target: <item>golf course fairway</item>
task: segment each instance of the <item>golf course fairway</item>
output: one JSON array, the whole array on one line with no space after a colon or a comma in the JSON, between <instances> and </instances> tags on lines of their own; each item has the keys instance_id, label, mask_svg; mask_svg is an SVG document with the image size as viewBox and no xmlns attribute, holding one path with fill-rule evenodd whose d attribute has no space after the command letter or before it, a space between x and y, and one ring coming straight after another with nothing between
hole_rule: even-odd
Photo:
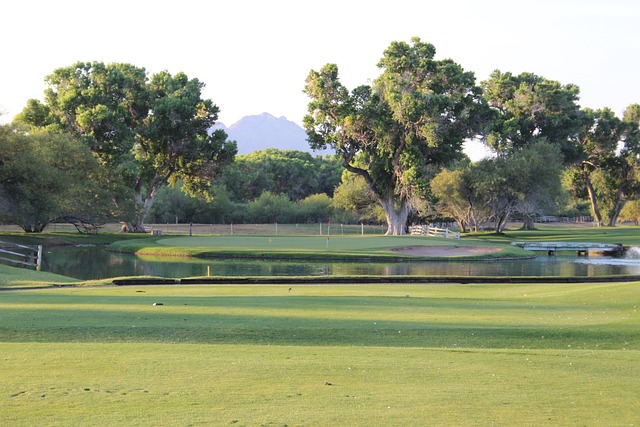
<instances>
[{"instance_id":1,"label":"golf course fairway","mask_svg":"<svg viewBox=\"0 0 640 427\"><path fill-rule=\"evenodd\" d=\"M640 324L637 309L640 304L639 283L572 284L286 285L260 285L81 287L0 292L0 334L3 374L0 384L0 417L7 426L48 425L227 425L231 426L292 425L638 425Z\"/></svg>"}]
</instances>

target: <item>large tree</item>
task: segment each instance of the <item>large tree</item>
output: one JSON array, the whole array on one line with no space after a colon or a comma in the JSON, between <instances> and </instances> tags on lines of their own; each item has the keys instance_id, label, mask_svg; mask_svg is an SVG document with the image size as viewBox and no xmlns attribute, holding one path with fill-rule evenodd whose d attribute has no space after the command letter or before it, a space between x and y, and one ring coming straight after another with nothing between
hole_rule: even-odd
<instances>
[{"instance_id":1,"label":"large tree","mask_svg":"<svg viewBox=\"0 0 640 427\"><path fill-rule=\"evenodd\" d=\"M574 186L583 185L590 202L595 223L601 225L615 226L619 215L627 200L632 200L640 194L640 183L639 179L640 165L638 158L640 154L640 133L638 127L640 116L640 105L634 104L627 108L622 119L618 118L610 109L606 108L595 111L588 109L584 110L587 121L580 136L581 158L574 170Z\"/></svg>"},{"instance_id":2,"label":"large tree","mask_svg":"<svg viewBox=\"0 0 640 427\"><path fill-rule=\"evenodd\" d=\"M144 69L128 64L79 63L69 67L57 69L46 79L45 104L31 99L17 119L31 125L62 130L76 135L84 141L111 173L105 185L109 187L124 180L133 192L137 209L123 218L127 231L144 231L144 221L160 188L167 184L181 180L185 191L195 193L203 191L211 182L211 178L225 165L231 162L236 152L235 143L226 141L226 134L222 131L208 132L217 119L219 109L212 101L201 97L204 84L181 73L174 76L165 71L155 74L149 79ZM113 197L118 204L119 198Z\"/></svg>"},{"instance_id":3,"label":"large tree","mask_svg":"<svg viewBox=\"0 0 640 427\"><path fill-rule=\"evenodd\" d=\"M435 47L414 37L411 42L393 42L386 50L378 65L382 73L372 86L367 85L359 86L351 92L340 83L336 64L327 64L318 71L311 71L307 77L305 92L311 99L304 122L311 147L317 149L331 147L341 156L345 169L362 177L385 213L388 226L387 234L405 234L408 217L417 198L427 195L429 181L436 171L461 155L463 142L475 133L478 123L477 117L482 110L481 91L475 84L475 76L451 60L435 60Z\"/></svg>"},{"instance_id":4,"label":"large tree","mask_svg":"<svg viewBox=\"0 0 640 427\"><path fill-rule=\"evenodd\" d=\"M488 180L484 173L487 169L483 166L489 161L482 161L478 163L467 164L454 169L443 169L431 180L431 189L436 201L436 210L441 216L453 218L458 224L461 231L465 232L468 227L471 232L478 232L490 216L489 205L490 200L488 188Z\"/></svg>"},{"instance_id":5,"label":"large tree","mask_svg":"<svg viewBox=\"0 0 640 427\"><path fill-rule=\"evenodd\" d=\"M586 119L577 102L579 98L579 88L572 84L565 85L531 73L522 73L516 76L511 73L497 70L491 74L490 78L482 83L483 93L494 114L492 122L484 139L489 147L500 156L507 158L538 143L549 143L555 145L560 149L559 155L561 164L572 164L579 156L578 134L584 125ZM534 228L533 217L525 211L520 212L524 219L523 228L528 229ZM530 206L529 211L538 210L536 203L544 199L520 201L522 207L524 202ZM537 177L531 176L533 180L530 185L535 186Z\"/></svg>"},{"instance_id":6,"label":"large tree","mask_svg":"<svg viewBox=\"0 0 640 427\"><path fill-rule=\"evenodd\" d=\"M0 126L0 220L17 225L27 232L41 232L50 222L61 221L74 223L80 231L88 230L110 218L111 214L108 194L99 185L101 170L97 161L87 147L67 135L47 131L25 132L10 125Z\"/></svg>"},{"instance_id":7,"label":"large tree","mask_svg":"<svg viewBox=\"0 0 640 427\"><path fill-rule=\"evenodd\" d=\"M563 171L559 146L540 141L538 143L527 146L509 156L502 155L486 159L451 170L444 169L432 181L432 190L438 201L438 207L441 212L452 217L459 223L462 230L467 226L473 231L477 231L487 220L493 220L497 232L503 232L508 220L516 213L531 217L556 208L563 195L560 176Z\"/></svg>"},{"instance_id":8,"label":"large tree","mask_svg":"<svg viewBox=\"0 0 640 427\"><path fill-rule=\"evenodd\" d=\"M563 196L561 176L563 170L562 157L558 146L541 140L536 143L523 148L508 156L501 156L483 161L489 169L482 174L487 179L483 193L488 194L492 217L496 225L496 232L503 232L509 219L513 214L517 213L526 218L531 219L546 212L555 210Z\"/></svg>"}]
</instances>

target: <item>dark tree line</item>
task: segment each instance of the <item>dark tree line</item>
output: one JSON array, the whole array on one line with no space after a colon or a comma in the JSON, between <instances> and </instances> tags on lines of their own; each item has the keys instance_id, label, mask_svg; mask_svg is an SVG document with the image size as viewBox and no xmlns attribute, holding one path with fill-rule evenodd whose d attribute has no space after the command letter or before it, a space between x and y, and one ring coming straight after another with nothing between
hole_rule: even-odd
<instances>
[{"instance_id":1,"label":"dark tree line","mask_svg":"<svg viewBox=\"0 0 640 427\"><path fill-rule=\"evenodd\" d=\"M159 194L155 205L150 214L150 221L158 223L173 222L218 223L245 223L292 222L301 223L323 221L332 216L340 215L346 220L350 217L340 210L332 207L332 196L335 189L340 183L343 168L335 158L328 156L313 156L309 153L291 150L266 149L245 155L238 155L233 163L226 167L213 187L211 200L191 197L183 193L179 187L167 187Z\"/></svg>"}]
</instances>

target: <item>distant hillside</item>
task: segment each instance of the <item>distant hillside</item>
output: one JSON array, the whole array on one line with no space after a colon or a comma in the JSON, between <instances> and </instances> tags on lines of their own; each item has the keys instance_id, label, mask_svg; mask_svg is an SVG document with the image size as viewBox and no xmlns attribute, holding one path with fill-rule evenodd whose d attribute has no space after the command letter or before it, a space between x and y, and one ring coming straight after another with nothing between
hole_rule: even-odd
<instances>
[{"instance_id":1,"label":"distant hillside","mask_svg":"<svg viewBox=\"0 0 640 427\"><path fill-rule=\"evenodd\" d=\"M257 150L263 150L267 148L275 148L283 150L295 150L309 152L314 155L327 154L329 151L322 152L314 151L310 148L306 140L307 136L303 128L297 124L283 117L277 118L268 113L263 113L259 115L247 116L227 128L223 123L217 123L214 129L223 129L229 135L229 139L237 141L238 147L238 154L247 154Z\"/></svg>"},{"instance_id":2,"label":"distant hillside","mask_svg":"<svg viewBox=\"0 0 640 427\"><path fill-rule=\"evenodd\" d=\"M223 129L229 135L229 139L237 141L238 145L238 154L248 154L254 151L269 148L275 148L283 150L296 150L310 153L315 156L333 153L333 150L313 151L308 145L306 132L297 124L283 117L277 118L268 113L263 113L259 115L246 116L228 128L222 123L217 123L212 129ZM466 141L465 146L465 152L474 162L491 155L487 148L478 141Z\"/></svg>"}]
</instances>

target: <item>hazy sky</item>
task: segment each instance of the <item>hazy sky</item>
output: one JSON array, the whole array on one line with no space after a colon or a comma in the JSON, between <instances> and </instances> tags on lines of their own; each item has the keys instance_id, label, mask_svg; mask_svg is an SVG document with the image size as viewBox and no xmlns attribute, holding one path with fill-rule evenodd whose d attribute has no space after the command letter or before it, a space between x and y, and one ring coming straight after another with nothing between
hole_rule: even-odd
<instances>
[{"instance_id":1,"label":"hazy sky","mask_svg":"<svg viewBox=\"0 0 640 427\"><path fill-rule=\"evenodd\" d=\"M268 112L301 124L309 100L302 92L307 73L328 63L338 64L342 83L349 88L368 83L379 75L376 65L388 45L395 40L409 41L413 35L435 45L438 59L451 58L484 81L494 69L515 73L531 72L562 83L575 83L581 88L581 106L594 108L611 107L619 116L627 105L640 102L640 2L621 0L455 1L404 0L376 1L326 0L322 1L248 0L211 1L117 0L106 1L74 0L11 0L2 5L0 30L1 48L0 110L5 113L0 120L5 123L21 110L29 98L42 99L45 76L57 68L71 65L77 61L127 62L145 68L150 74L165 69L172 73L183 71L207 84L204 95L221 108L220 121L229 126L244 116Z\"/></svg>"}]
</instances>

